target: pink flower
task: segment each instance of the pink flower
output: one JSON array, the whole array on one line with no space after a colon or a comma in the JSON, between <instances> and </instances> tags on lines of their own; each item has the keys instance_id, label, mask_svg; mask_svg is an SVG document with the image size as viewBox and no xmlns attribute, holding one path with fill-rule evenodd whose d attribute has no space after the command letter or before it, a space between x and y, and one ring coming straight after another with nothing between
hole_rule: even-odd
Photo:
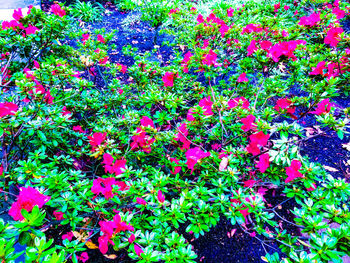
<instances>
[{"instance_id":1,"label":"pink flower","mask_svg":"<svg viewBox=\"0 0 350 263\"><path fill-rule=\"evenodd\" d=\"M232 17L235 10L234 9L230 7L230 8L227 9L227 15L228 17Z\"/></svg>"},{"instance_id":2,"label":"pink flower","mask_svg":"<svg viewBox=\"0 0 350 263\"><path fill-rule=\"evenodd\" d=\"M73 113L69 111L68 111L65 105L62 110L62 114L63 116L68 115Z\"/></svg>"},{"instance_id":3,"label":"pink flower","mask_svg":"<svg viewBox=\"0 0 350 263\"><path fill-rule=\"evenodd\" d=\"M290 9L291 8L287 5L285 5L284 7L284 11L285 9L286 11Z\"/></svg>"},{"instance_id":4,"label":"pink flower","mask_svg":"<svg viewBox=\"0 0 350 263\"><path fill-rule=\"evenodd\" d=\"M250 130L254 130L255 131L257 127L257 124L255 123L254 122L256 118L252 115L248 115L247 117L241 119L242 124L243 122L243 127L242 125L241 129L246 132Z\"/></svg>"},{"instance_id":5,"label":"pink flower","mask_svg":"<svg viewBox=\"0 0 350 263\"><path fill-rule=\"evenodd\" d=\"M260 44L261 48L266 51L267 51L271 48L272 44L272 42L270 41L261 41Z\"/></svg>"},{"instance_id":6,"label":"pink flower","mask_svg":"<svg viewBox=\"0 0 350 263\"><path fill-rule=\"evenodd\" d=\"M205 152L200 149L199 147L194 147L196 148L189 149L186 153L186 157L187 161L186 163L188 167L191 171L191 175L193 173L194 169L194 165L198 163L201 159L208 157L211 155L209 152Z\"/></svg>"},{"instance_id":7,"label":"pink flower","mask_svg":"<svg viewBox=\"0 0 350 263\"><path fill-rule=\"evenodd\" d=\"M341 19L345 17L345 13L346 14L344 10L340 9L339 7L335 7L332 11L332 13L336 15L337 19Z\"/></svg>"},{"instance_id":8,"label":"pink flower","mask_svg":"<svg viewBox=\"0 0 350 263\"><path fill-rule=\"evenodd\" d=\"M37 27L30 25L26 28L25 29L26 35L35 34L37 30L38 31L39 29Z\"/></svg>"},{"instance_id":9,"label":"pink flower","mask_svg":"<svg viewBox=\"0 0 350 263\"><path fill-rule=\"evenodd\" d=\"M178 174L181 170L181 166L176 166L169 172L172 174ZM179 164L179 160L175 159L177 158L172 158L171 156L170 160L172 163Z\"/></svg>"},{"instance_id":10,"label":"pink flower","mask_svg":"<svg viewBox=\"0 0 350 263\"><path fill-rule=\"evenodd\" d=\"M306 189L308 192L316 190L317 188L316 184L313 183L309 188L306 188Z\"/></svg>"},{"instance_id":11,"label":"pink flower","mask_svg":"<svg viewBox=\"0 0 350 263\"><path fill-rule=\"evenodd\" d=\"M73 232L67 232L66 234L62 235L62 240L68 239L70 242L74 236Z\"/></svg>"},{"instance_id":12,"label":"pink flower","mask_svg":"<svg viewBox=\"0 0 350 263\"><path fill-rule=\"evenodd\" d=\"M342 28L331 28L331 29L327 31L327 35L324 40L324 43L327 44L331 45L332 47L336 47L339 41L340 37L339 35L344 32Z\"/></svg>"},{"instance_id":13,"label":"pink flower","mask_svg":"<svg viewBox=\"0 0 350 263\"><path fill-rule=\"evenodd\" d=\"M299 22L298 25L307 26L313 27L314 26L319 22L321 21L320 17L320 13L313 13L309 16L301 17Z\"/></svg>"},{"instance_id":14,"label":"pink flower","mask_svg":"<svg viewBox=\"0 0 350 263\"><path fill-rule=\"evenodd\" d=\"M274 108L277 112L279 112L283 110L287 110L287 113L292 114L295 112L295 107L290 107L292 103L291 102L290 100L286 98L282 98L282 99L277 100L276 104Z\"/></svg>"},{"instance_id":15,"label":"pink flower","mask_svg":"<svg viewBox=\"0 0 350 263\"><path fill-rule=\"evenodd\" d=\"M294 54L294 52L298 45L305 45L306 43L306 41L302 40L293 40L291 41L278 43L278 44L273 45L269 51L269 52L268 56L272 58L274 60L272 61L278 62L281 56L285 56L292 59L292 60L296 60L296 58Z\"/></svg>"},{"instance_id":16,"label":"pink flower","mask_svg":"<svg viewBox=\"0 0 350 263\"><path fill-rule=\"evenodd\" d=\"M175 74L171 72L166 72L164 76L162 78L165 87L173 87L174 83L172 82L174 82L174 78Z\"/></svg>"},{"instance_id":17,"label":"pink flower","mask_svg":"<svg viewBox=\"0 0 350 263\"><path fill-rule=\"evenodd\" d=\"M22 17L23 19L22 9L20 8L16 9L18 10L14 10L13 17L16 21L19 21Z\"/></svg>"},{"instance_id":18,"label":"pink flower","mask_svg":"<svg viewBox=\"0 0 350 263\"><path fill-rule=\"evenodd\" d=\"M214 51L210 49L209 53L208 54L204 54L202 58L202 61L203 65L212 66L217 67L218 65L216 61L217 59L217 55Z\"/></svg>"},{"instance_id":19,"label":"pink flower","mask_svg":"<svg viewBox=\"0 0 350 263\"><path fill-rule=\"evenodd\" d=\"M212 108L213 102L211 100L211 96L209 96L204 98L199 101L199 105L203 110L203 114L207 116L213 115Z\"/></svg>"},{"instance_id":20,"label":"pink flower","mask_svg":"<svg viewBox=\"0 0 350 263\"><path fill-rule=\"evenodd\" d=\"M286 168L287 179L286 177L285 183L288 183L294 180L299 177L303 177L303 176L299 171L302 165L300 161L298 160L292 160L291 165L291 166Z\"/></svg>"},{"instance_id":21,"label":"pink flower","mask_svg":"<svg viewBox=\"0 0 350 263\"><path fill-rule=\"evenodd\" d=\"M196 20L197 20L198 24L205 22L204 21L203 15L199 14Z\"/></svg>"},{"instance_id":22,"label":"pink flower","mask_svg":"<svg viewBox=\"0 0 350 263\"><path fill-rule=\"evenodd\" d=\"M245 109L249 109L249 105L250 105L248 100L246 98L242 97L238 97L238 98L233 99L229 101L228 102L229 109L235 108L240 105L241 105L241 108Z\"/></svg>"},{"instance_id":23,"label":"pink flower","mask_svg":"<svg viewBox=\"0 0 350 263\"><path fill-rule=\"evenodd\" d=\"M90 145L94 148L102 144L106 139L107 133L105 132L106 133L102 133L96 132L98 133L95 133L91 136L86 137L90 140L89 141Z\"/></svg>"},{"instance_id":24,"label":"pink flower","mask_svg":"<svg viewBox=\"0 0 350 263\"><path fill-rule=\"evenodd\" d=\"M16 104L8 102L3 102L5 103L0 103L0 118L5 116L10 115L14 116L15 114L18 110L18 106Z\"/></svg>"},{"instance_id":25,"label":"pink flower","mask_svg":"<svg viewBox=\"0 0 350 263\"><path fill-rule=\"evenodd\" d=\"M137 134L132 137L132 142L130 145L132 150L139 148L143 149L141 150L147 153L150 153L152 149L151 150L151 145L155 140L156 139L152 138L146 134L146 133L142 128L138 127L136 133Z\"/></svg>"},{"instance_id":26,"label":"pink flower","mask_svg":"<svg viewBox=\"0 0 350 263\"><path fill-rule=\"evenodd\" d=\"M175 13L179 12L179 8L175 8L177 9L172 9L169 11L169 15L175 14Z\"/></svg>"},{"instance_id":27,"label":"pink flower","mask_svg":"<svg viewBox=\"0 0 350 263\"><path fill-rule=\"evenodd\" d=\"M4 170L2 165L0 165L0 176L4 175L3 174L3 170Z\"/></svg>"},{"instance_id":28,"label":"pink flower","mask_svg":"<svg viewBox=\"0 0 350 263\"><path fill-rule=\"evenodd\" d=\"M141 124L141 126L146 127L151 126L149 127L155 128L153 121L148 117L147 116L143 116L140 122Z\"/></svg>"},{"instance_id":29,"label":"pink flower","mask_svg":"<svg viewBox=\"0 0 350 263\"><path fill-rule=\"evenodd\" d=\"M278 12L278 11L280 7L280 2L274 5L274 12Z\"/></svg>"},{"instance_id":30,"label":"pink flower","mask_svg":"<svg viewBox=\"0 0 350 263\"><path fill-rule=\"evenodd\" d=\"M249 24L247 25L243 28L241 33L242 35L246 33L251 33L253 32L258 33L263 31L263 29L260 24Z\"/></svg>"},{"instance_id":31,"label":"pink flower","mask_svg":"<svg viewBox=\"0 0 350 263\"><path fill-rule=\"evenodd\" d=\"M331 104L329 98L328 98L326 99L325 99L319 102L316 109L314 110L316 111L314 111L309 112L317 115L320 115L330 112L332 104L332 102Z\"/></svg>"},{"instance_id":32,"label":"pink flower","mask_svg":"<svg viewBox=\"0 0 350 263\"><path fill-rule=\"evenodd\" d=\"M111 178L98 178L93 181L93 185L91 189L92 193L96 194L96 196L100 194L102 194L107 200L111 198L115 195L113 192L113 186L116 185L118 186L118 190L120 191L124 191L129 189L129 185L128 187L125 182L119 181L115 181L117 180L113 177L109 177Z\"/></svg>"},{"instance_id":33,"label":"pink flower","mask_svg":"<svg viewBox=\"0 0 350 263\"><path fill-rule=\"evenodd\" d=\"M194 55L190 52L187 52L184 56L184 58L181 63L182 68L183 66L183 71L186 73L188 73L188 67L189 61L192 59L190 58Z\"/></svg>"},{"instance_id":34,"label":"pink flower","mask_svg":"<svg viewBox=\"0 0 350 263\"><path fill-rule=\"evenodd\" d=\"M165 197L161 190L159 190L157 194L157 198L160 203L163 204L165 200Z\"/></svg>"},{"instance_id":35,"label":"pink flower","mask_svg":"<svg viewBox=\"0 0 350 263\"><path fill-rule=\"evenodd\" d=\"M78 260L84 263L89 260L89 257L87 252L83 252L80 256L79 258L78 256Z\"/></svg>"},{"instance_id":36,"label":"pink flower","mask_svg":"<svg viewBox=\"0 0 350 263\"><path fill-rule=\"evenodd\" d=\"M102 66L103 65L107 64L109 57L107 56L99 60L99 62Z\"/></svg>"},{"instance_id":37,"label":"pink flower","mask_svg":"<svg viewBox=\"0 0 350 263\"><path fill-rule=\"evenodd\" d=\"M181 150L185 149L189 149L191 143L187 138L189 132L188 131L186 123L182 123L178 128L179 133L178 133L174 139L175 141L179 141L183 143L183 147L182 145Z\"/></svg>"},{"instance_id":38,"label":"pink flower","mask_svg":"<svg viewBox=\"0 0 350 263\"><path fill-rule=\"evenodd\" d=\"M126 167L126 160L115 160L114 162L114 159L110 154L106 153L103 156L104 161L101 163L105 164L104 168L106 173L110 173L112 174L119 175L123 173L125 171Z\"/></svg>"},{"instance_id":39,"label":"pink flower","mask_svg":"<svg viewBox=\"0 0 350 263\"><path fill-rule=\"evenodd\" d=\"M39 65L38 61L34 60L34 67L37 69L41 68L40 67L40 63Z\"/></svg>"},{"instance_id":40,"label":"pink flower","mask_svg":"<svg viewBox=\"0 0 350 263\"><path fill-rule=\"evenodd\" d=\"M144 252L135 242L134 247L135 253L140 257L142 258L141 254L145 253Z\"/></svg>"},{"instance_id":41,"label":"pink flower","mask_svg":"<svg viewBox=\"0 0 350 263\"><path fill-rule=\"evenodd\" d=\"M128 237L128 241L131 245L135 240L136 239L134 234L131 234L129 238Z\"/></svg>"},{"instance_id":42,"label":"pink flower","mask_svg":"<svg viewBox=\"0 0 350 263\"><path fill-rule=\"evenodd\" d=\"M73 131L76 131L81 133L85 133L85 132L82 128L81 126L73 126Z\"/></svg>"},{"instance_id":43,"label":"pink flower","mask_svg":"<svg viewBox=\"0 0 350 263\"><path fill-rule=\"evenodd\" d=\"M256 155L260 153L259 145L260 147L264 147L266 145L269 138L269 134L266 135L261 131L253 134L249 136L250 142L246 149L247 151L253 155Z\"/></svg>"},{"instance_id":44,"label":"pink flower","mask_svg":"<svg viewBox=\"0 0 350 263\"><path fill-rule=\"evenodd\" d=\"M137 197L136 200L137 203L141 205L147 205L147 202L142 198Z\"/></svg>"},{"instance_id":45,"label":"pink flower","mask_svg":"<svg viewBox=\"0 0 350 263\"><path fill-rule=\"evenodd\" d=\"M57 210L56 209L53 213L53 214L55 218L55 219L59 221L64 219L64 216L63 218L64 213Z\"/></svg>"},{"instance_id":46,"label":"pink flower","mask_svg":"<svg viewBox=\"0 0 350 263\"><path fill-rule=\"evenodd\" d=\"M37 190L35 188L29 187L21 187L20 190L19 195L16 202L13 203L9 211L9 215L11 215L16 221L23 220L24 218L21 213L22 208L23 209L29 212L31 212L34 206L36 205L40 208L44 206L45 203L49 201L51 197L42 194Z\"/></svg>"},{"instance_id":47,"label":"pink flower","mask_svg":"<svg viewBox=\"0 0 350 263\"><path fill-rule=\"evenodd\" d=\"M90 34L82 34L82 41L85 45L85 43L90 37Z\"/></svg>"},{"instance_id":48,"label":"pink flower","mask_svg":"<svg viewBox=\"0 0 350 263\"><path fill-rule=\"evenodd\" d=\"M101 43L106 43L106 42L103 36L99 34L98 36L97 34L97 41L99 41Z\"/></svg>"},{"instance_id":49,"label":"pink flower","mask_svg":"<svg viewBox=\"0 0 350 263\"><path fill-rule=\"evenodd\" d=\"M249 81L246 76L246 73L242 73L242 75L241 73L237 80L238 83L244 82L248 82Z\"/></svg>"},{"instance_id":50,"label":"pink flower","mask_svg":"<svg viewBox=\"0 0 350 263\"><path fill-rule=\"evenodd\" d=\"M322 61L318 63L314 69L313 67L313 71L308 74L311 75L322 75L324 74L323 71L324 70L327 68L325 66L326 62L327 61Z\"/></svg>"},{"instance_id":51,"label":"pink flower","mask_svg":"<svg viewBox=\"0 0 350 263\"><path fill-rule=\"evenodd\" d=\"M247 49L248 54L246 55L251 56L256 50L257 52L258 48L256 45L257 41L255 40L251 40L251 41Z\"/></svg>"},{"instance_id":52,"label":"pink flower","mask_svg":"<svg viewBox=\"0 0 350 263\"><path fill-rule=\"evenodd\" d=\"M61 7L59 4L55 4L51 6L51 12L53 12L53 14L54 14L61 17L65 16L66 14L65 10L62 8Z\"/></svg>"},{"instance_id":53,"label":"pink flower","mask_svg":"<svg viewBox=\"0 0 350 263\"><path fill-rule=\"evenodd\" d=\"M270 164L269 159L269 155L270 154L266 153L259 156L259 163L258 161L257 166L260 172L263 173L266 171Z\"/></svg>"}]
</instances>

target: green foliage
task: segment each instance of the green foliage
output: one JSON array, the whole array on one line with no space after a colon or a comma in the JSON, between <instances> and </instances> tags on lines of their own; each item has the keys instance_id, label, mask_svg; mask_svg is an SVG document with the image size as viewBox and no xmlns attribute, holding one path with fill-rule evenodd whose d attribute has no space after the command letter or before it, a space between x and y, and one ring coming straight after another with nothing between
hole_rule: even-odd
<instances>
[{"instance_id":1,"label":"green foliage","mask_svg":"<svg viewBox=\"0 0 350 263\"><path fill-rule=\"evenodd\" d=\"M72 6L72 8L71 12L73 16L74 17L85 22L94 22L102 20L104 15L105 9L99 2L93 2L95 3L77 0Z\"/></svg>"}]
</instances>

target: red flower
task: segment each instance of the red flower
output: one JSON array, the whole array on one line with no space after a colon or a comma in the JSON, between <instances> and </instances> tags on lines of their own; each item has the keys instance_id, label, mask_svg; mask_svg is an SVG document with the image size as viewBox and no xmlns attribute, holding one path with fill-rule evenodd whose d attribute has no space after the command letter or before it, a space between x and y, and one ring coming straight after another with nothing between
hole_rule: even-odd
<instances>
[{"instance_id":1,"label":"red flower","mask_svg":"<svg viewBox=\"0 0 350 263\"><path fill-rule=\"evenodd\" d=\"M81 253L80 257L77 257L79 261L83 262L84 263L89 260L89 257L87 252L82 252L84 253Z\"/></svg>"},{"instance_id":2,"label":"red flower","mask_svg":"<svg viewBox=\"0 0 350 263\"><path fill-rule=\"evenodd\" d=\"M51 12L52 12L56 15L60 16L61 17L65 16L66 14L65 10L63 8L62 9L60 5L56 4L55 4L51 6Z\"/></svg>"},{"instance_id":3,"label":"red flower","mask_svg":"<svg viewBox=\"0 0 350 263\"><path fill-rule=\"evenodd\" d=\"M205 152L200 149L199 147L194 147L196 148L189 149L186 153L187 162L186 163L188 167L191 171L192 174L194 170L194 165L196 164L202 159L211 155L209 152Z\"/></svg>"},{"instance_id":4,"label":"red flower","mask_svg":"<svg viewBox=\"0 0 350 263\"><path fill-rule=\"evenodd\" d=\"M308 74L310 75L323 75L323 70L324 70L327 68L325 67L326 61L322 61L318 63L314 69L313 67L313 71Z\"/></svg>"},{"instance_id":5,"label":"red flower","mask_svg":"<svg viewBox=\"0 0 350 263\"><path fill-rule=\"evenodd\" d=\"M330 112L332 104L332 102L331 104L329 98L328 98L326 99L325 99L319 102L316 109L314 110L316 111L313 111L309 112L317 115L322 115L322 114Z\"/></svg>"},{"instance_id":6,"label":"red flower","mask_svg":"<svg viewBox=\"0 0 350 263\"><path fill-rule=\"evenodd\" d=\"M82 128L81 126L73 126L73 131L76 131L81 133L85 133L85 132Z\"/></svg>"},{"instance_id":7,"label":"red flower","mask_svg":"<svg viewBox=\"0 0 350 263\"><path fill-rule=\"evenodd\" d=\"M71 241L74 236L73 232L67 232L66 234L62 235L62 240L68 239L67 240Z\"/></svg>"},{"instance_id":8,"label":"red flower","mask_svg":"<svg viewBox=\"0 0 350 263\"><path fill-rule=\"evenodd\" d=\"M152 126L150 127L155 128L153 121L148 117L147 116L143 116L141 120L140 119L141 126L145 127Z\"/></svg>"},{"instance_id":9,"label":"red flower","mask_svg":"<svg viewBox=\"0 0 350 263\"><path fill-rule=\"evenodd\" d=\"M278 43L278 44L273 45L269 51L269 52L268 56L272 58L274 60L272 61L278 62L281 56L285 56L292 59L292 60L296 60L296 58L294 54L294 52L298 45L305 45L306 43L306 41L302 40L293 40L291 41Z\"/></svg>"},{"instance_id":10,"label":"red flower","mask_svg":"<svg viewBox=\"0 0 350 263\"><path fill-rule=\"evenodd\" d=\"M265 135L261 130L260 132L250 135L250 142L246 149L247 151L253 155L256 155L260 153L259 145L260 146L262 147L266 145L269 138L269 134Z\"/></svg>"},{"instance_id":11,"label":"red flower","mask_svg":"<svg viewBox=\"0 0 350 263\"><path fill-rule=\"evenodd\" d=\"M174 80L175 74L171 72L166 72L164 76L162 78L165 87L173 87L174 83L173 84Z\"/></svg>"},{"instance_id":12,"label":"red flower","mask_svg":"<svg viewBox=\"0 0 350 263\"><path fill-rule=\"evenodd\" d=\"M249 105L250 105L248 100L246 98L242 97L238 97L238 98L233 99L229 101L228 102L229 109L235 108L239 105L241 105L241 108L245 109L249 109Z\"/></svg>"},{"instance_id":13,"label":"red flower","mask_svg":"<svg viewBox=\"0 0 350 263\"><path fill-rule=\"evenodd\" d=\"M345 11L339 8L340 7L335 7L332 11L332 13L336 15L337 19L341 19L345 17Z\"/></svg>"},{"instance_id":14,"label":"red flower","mask_svg":"<svg viewBox=\"0 0 350 263\"><path fill-rule=\"evenodd\" d=\"M103 36L99 34L97 36L97 41L101 43L106 43L106 42Z\"/></svg>"},{"instance_id":15,"label":"red flower","mask_svg":"<svg viewBox=\"0 0 350 263\"><path fill-rule=\"evenodd\" d=\"M299 22L298 25L307 26L313 27L314 26L319 22L321 21L320 17L320 13L314 13L309 16L301 17Z\"/></svg>"},{"instance_id":16,"label":"red flower","mask_svg":"<svg viewBox=\"0 0 350 263\"><path fill-rule=\"evenodd\" d=\"M327 35L324 40L324 43L327 44L331 45L332 47L336 47L339 41L340 37L339 35L344 32L342 28L331 28L331 29L327 31Z\"/></svg>"},{"instance_id":17,"label":"red flower","mask_svg":"<svg viewBox=\"0 0 350 263\"><path fill-rule=\"evenodd\" d=\"M19 21L22 17L23 19L22 9L20 8L16 9L18 10L14 10L13 17L16 21Z\"/></svg>"},{"instance_id":18,"label":"red flower","mask_svg":"<svg viewBox=\"0 0 350 263\"><path fill-rule=\"evenodd\" d=\"M130 145L132 150L139 148L143 149L141 150L147 153L150 153L152 149L151 150L151 145L155 140L156 139L152 138L146 134L146 133L142 128L138 127L136 133L137 134L132 137L133 142Z\"/></svg>"},{"instance_id":19,"label":"red flower","mask_svg":"<svg viewBox=\"0 0 350 263\"><path fill-rule=\"evenodd\" d=\"M256 120L255 116L251 115L249 115L246 117L241 119L242 124L243 122L243 127L242 125L241 129L246 132L252 129L253 130L255 131L257 126L255 122L254 124L255 118Z\"/></svg>"},{"instance_id":20,"label":"red flower","mask_svg":"<svg viewBox=\"0 0 350 263\"><path fill-rule=\"evenodd\" d=\"M4 166L0 165L0 176L4 175L3 174L3 167Z\"/></svg>"},{"instance_id":21,"label":"red flower","mask_svg":"<svg viewBox=\"0 0 350 263\"><path fill-rule=\"evenodd\" d=\"M99 63L102 65L107 64L109 57L107 57L109 56L105 57L99 60Z\"/></svg>"},{"instance_id":22,"label":"red flower","mask_svg":"<svg viewBox=\"0 0 350 263\"><path fill-rule=\"evenodd\" d=\"M292 103L291 102L290 100L286 98L282 98L282 99L277 100L276 104L274 108L277 112L279 112L286 109L287 111L287 113L292 114L295 112L295 107L290 107Z\"/></svg>"},{"instance_id":23,"label":"red flower","mask_svg":"<svg viewBox=\"0 0 350 263\"><path fill-rule=\"evenodd\" d=\"M85 43L90 37L90 34L82 34L82 41L85 45Z\"/></svg>"},{"instance_id":24,"label":"red flower","mask_svg":"<svg viewBox=\"0 0 350 263\"><path fill-rule=\"evenodd\" d=\"M298 160L292 160L291 165L291 166L286 168L286 171L287 177L285 181L285 183L288 183L294 180L299 177L303 177L303 176L299 171L301 167L302 166L300 161Z\"/></svg>"},{"instance_id":25,"label":"red flower","mask_svg":"<svg viewBox=\"0 0 350 263\"><path fill-rule=\"evenodd\" d=\"M261 48L266 51L267 51L271 48L272 44L272 42L270 41L261 41L260 44Z\"/></svg>"},{"instance_id":26,"label":"red flower","mask_svg":"<svg viewBox=\"0 0 350 263\"><path fill-rule=\"evenodd\" d=\"M157 194L157 198L160 203L163 204L165 200L165 197L161 190L159 190Z\"/></svg>"},{"instance_id":27,"label":"red flower","mask_svg":"<svg viewBox=\"0 0 350 263\"><path fill-rule=\"evenodd\" d=\"M242 75L241 73L237 80L238 83L243 82L248 82L249 81L246 76L246 73L242 73Z\"/></svg>"},{"instance_id":28,"label":"red flower","mask_svg":"<svg viewBox=\"0 0 350 263\"><path fill-rule=\"evenodd\" d=\"M98 133L95 133L91 136L86 137L90 140L89 141L90 145L94 148L102 144L106 139L107 133L105 132L106 133L102 133L96 132Z\"/></svg>"},{"instance_id":29,"label":"red flower","mask_svg":"<svg viewBox=\"0 0 350 263\"><path fill-rule=\"evenodd\" d=\"M36 205L40 208L44 206L45 203L49 201L51 197L42 194L37 190L35 188L29 187L21 187L20 190L19 195L16 202L13 203L9 211L9 215L11 215L16 221L23 220L24 218L21 213L22 208L23 209L29 212L31 212L35 205Z\"/></svg>"},{"instance_id":30,"label":"red flower","mask_svg":"<svg viewBox=\"0 0 350 263\"><path fill-rule=\"evenodd\" d=\"M260 172L263 173L266 171L270 164L269 159L269 155L270 154L266 153L259 156L259 163L258 161L257 166Z\"/></svg>"},{"instance_id":31,"label":"red flower","mask_svg":"<svg viewBox=\"0 0 350 263\"><path fill-rule=\"evenodd\" d=\"M128 241L131 245L135 240L136 239L134 234L131 234L129 238L128 237Z\"/></svg>"},{"instance_id":32,"label":"red flower","mask_svg":"<svg viewBox=\"0 0 350 263\"><path fill-rule=\"evenodd\" d=\"M8 102L3 102L5 103L0 103L0 118L5 116L10 115L14 116L15 114L18 110L18 106L16 104Z\"/></svg>"}]
</instances>

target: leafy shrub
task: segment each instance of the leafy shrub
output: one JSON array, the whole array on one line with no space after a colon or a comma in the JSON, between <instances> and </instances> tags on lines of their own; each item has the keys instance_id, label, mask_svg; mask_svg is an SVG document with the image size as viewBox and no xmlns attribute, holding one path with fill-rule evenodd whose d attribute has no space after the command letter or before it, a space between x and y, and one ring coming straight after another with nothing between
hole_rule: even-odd
<instances>
[{"instance_id":1,"label":"leafy shrub","mask_svg":"<svg viewBox=\"0 0 350 263\"><path fill-rule=\"evenodd\" d=\"M349 88L349 36L340 30L339 21L349 15L349 3L337 1L327 6L313 1L294 2L286 0L279 3L272 1L247 1L244 5L230 6L221 3L206 15L202 15L192 4L186 3L169 9L170 5L162 6L163 13L153 26L166 25L164 31L176 36L175 54L165 67L148 52L140 55L135 48L125 47L123 53L134 57L135 63L130 67L110 62L108 55L113 46L108 46L114 34L99 30L95 32L79 29L70 15L73 11L55 4L48 15L33 7L27 16L16 10L12 21L3 23L0 33L2 96L0 107L1 160L0 183L4 207L16 222L6 225L0 220L0 244L0 259L11 262L17 257L12 247L16 240L26 245L26 262L64 262L70 258L74 262L87 260L86 249L97 249L111 258L117 250L124 249L132 259L142 262L194 262L197 256L178 229L184 229L196 238L208 232L224 217L235 227L258 239L265 248L272 241L279 243L283 259L276 253L263 259L269 262L341 262L343 256L349 253L349 214L350 185L343 179L332 177L318 164L301 155L299 145L310 138L301 122L305 115L316 120L324 130L336 132L340 139L348 132L348 109L338 109L331 99ZM46 234L48 229L63 233L61 237L48 240ZM279 210L294 214L293 223L282 216ZM289 232L288 225L296 226L304 236ZM130 83L124 84L118 78L123 74L128 74ZM156 17L148 4L145 16ZM281 200L272 205L271 192ZM299 91L290 95L290 88ZM292 209L283 206L288 202Z\"/></svg>"}]
</instances>

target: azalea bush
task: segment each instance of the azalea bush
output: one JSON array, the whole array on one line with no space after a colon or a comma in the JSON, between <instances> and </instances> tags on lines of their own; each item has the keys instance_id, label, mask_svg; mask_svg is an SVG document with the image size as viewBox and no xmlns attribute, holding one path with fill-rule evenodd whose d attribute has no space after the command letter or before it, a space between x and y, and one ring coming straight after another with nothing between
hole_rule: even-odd
<instances>
[{"instance_id":1,"label":"azalea bush","mask_svg":"<svg viewBox=\"0 0 350 263\"><path fill-rule=\"evenodd\" d=\"M350 215L349 210L350 186L344 179L332 177L320 164L314 163L300 153L300 144L310 138L304 123L310 119L318 123L324 132L334 132L342 140L348 132L349 110L338 108L331 98L349 95L349 78L350 38L340 25L349 16L350 6L346 1L248 1L244 3L216 2L208 9L185 2L170 8L162 19L163 31L175 36L173 58L165 63L153 59L151 52L141 54L129 45L123 49L124 55L134 57L134 65L128 66L110 62L109 54L114 47L110 43L115 35L102 29L95 32L79 27L69 8L54 4L48 14L31 7L26 15L19 9L14 12L13 21L4 21L0 32L2 90L0 108L1 161L0 176L1 197L4 208L14 221L0 224L0 252L0 259L12 263L19 254L12 248L16 242L26 245L25 262L87 262L93 249L107 257L114 258L122 251L137 262L195 262L197 256L182 234L186 232L197 238L209 231L221 220L229 220L232 226L259 240L265 250L273 242L279 246L279 253L268 254L262 259L269 262L339 262L350 252ZM293 213L293 222L283 217L286 213ZM272 196L278 196L280 202L273 204ZM288 226L296 227L299 231L290 232Z\"/></svg>"}]
</instances>

